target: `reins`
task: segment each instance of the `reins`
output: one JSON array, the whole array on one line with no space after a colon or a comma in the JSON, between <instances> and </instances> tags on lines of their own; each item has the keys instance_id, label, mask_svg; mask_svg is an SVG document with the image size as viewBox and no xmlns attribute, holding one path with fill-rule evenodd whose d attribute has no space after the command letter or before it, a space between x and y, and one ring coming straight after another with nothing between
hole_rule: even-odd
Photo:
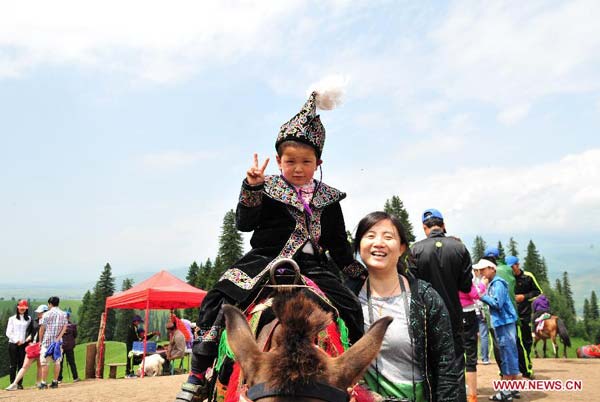
<instances>
[{"instance_id":1,"label":"reins","mask_svg":"<svg viewBox=\"0 0 600 402\"><path fill-rule=\"evenodd\" d=\"M308 383L301 387L287 392L277 389L268 388L265 383L260 383L249 388L246 395L249 400L254 401L270 397L300 397L317 399L328 402L349 402L349 396L347 392L338 388L329 385L321 382L315 382L313 383Z\"/></svg>"}]
</instances>

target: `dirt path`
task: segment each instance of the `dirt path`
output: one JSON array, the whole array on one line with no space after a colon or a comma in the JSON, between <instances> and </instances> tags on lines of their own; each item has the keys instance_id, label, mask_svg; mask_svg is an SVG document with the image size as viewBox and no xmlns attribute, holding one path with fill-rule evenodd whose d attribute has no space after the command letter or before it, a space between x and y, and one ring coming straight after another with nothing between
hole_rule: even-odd
<instances>
[{"instance_id":1,"label":"dirt path","mask_svg":"<svg viewBox=\"0 0 600 402\"><path fill-rule=\"evenodd\" d=\"M29 389L14 392L0 391L0 402L83 402L144 401L172 402L180 384L186 379L185 374L176 376L156 377L142 379L88 380L73 384L63 384L56 390L51 389L42 391L35 389ZM575 402L580 401L591 402L600 401L600 360L552 359L534 359L534 367L537 380L582 380L584 390L576 392L565 392L537 391L523 392L520 401L536 401L551 402L564 401ZM479 365L479 402L487 401L487 397L493 393L492 381L497 379L497 369L494 365L485 366Z\"/></svg>"}]
</instances>

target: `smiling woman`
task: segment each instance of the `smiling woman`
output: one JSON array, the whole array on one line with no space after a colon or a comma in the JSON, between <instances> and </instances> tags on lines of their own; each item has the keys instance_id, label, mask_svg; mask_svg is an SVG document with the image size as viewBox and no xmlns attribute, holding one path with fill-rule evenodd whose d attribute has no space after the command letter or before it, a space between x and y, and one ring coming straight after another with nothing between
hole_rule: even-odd
<instances>
[{"instance_id":1,"label":"smiling woman","mask_svg":"<svg viewBox=\"0 0 600 402\"><path fill-rule=\"evenodd\" d=\"M374 212L367 215L359 222L354 242L354 250L358 253L368 269L368 279L354 281L349 284L360 300L365 318L365 330L376 320L384 316L391 316L395 318L386 334L379 356L372 362L364 378L371 391L386 397L393 397L414 401L454 401L458 391L458 371L450 365L454 351L448 312L439 294L427 283L413 277L407 268L411 263L407 250L408 244L405 229L397 217L383 212Z\"/></svg>"}]
</instances>

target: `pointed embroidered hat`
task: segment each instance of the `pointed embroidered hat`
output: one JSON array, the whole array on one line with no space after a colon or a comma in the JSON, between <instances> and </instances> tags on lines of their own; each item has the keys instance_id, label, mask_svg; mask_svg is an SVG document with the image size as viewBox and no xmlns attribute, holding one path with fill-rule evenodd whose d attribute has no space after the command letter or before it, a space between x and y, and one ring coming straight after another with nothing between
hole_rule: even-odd
<instances>
[{"instance_id":1,"label":"pointed embroidered hat","mask_svg":"<svg viewBox=\"0 0 600 402\"><path fill-rule=\"evenodd\" d=\"M324 80L317 84L317 89L311 91L308 99L300 111L287 122L282 125L276 140L275 147L277 151L280 144L286 141L295 141L307 144L315 149L317 157L320 158L323 150L325 139L325 128L316 112L317 109L326 110L331 110L341 103L344 81L337 77L333 79Z\"/></svg>"}]
</instances>

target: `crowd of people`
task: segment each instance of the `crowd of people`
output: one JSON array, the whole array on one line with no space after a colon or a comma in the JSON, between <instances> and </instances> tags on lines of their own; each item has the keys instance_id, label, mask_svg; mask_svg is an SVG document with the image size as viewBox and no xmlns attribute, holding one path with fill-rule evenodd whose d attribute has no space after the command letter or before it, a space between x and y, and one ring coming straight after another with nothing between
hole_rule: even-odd
<instances>
[{"instance_id":1,"label":"crowd of people","mask_svg":"<svg viewBox=\"0 0 600 402\"><path fill-rule=\"evenodd\" d=\"M62 380L62 365L63 355L66 355L73 374L73 381L79 381L73 351L77 334L76 325L69 322L69 313L66 313L59 308L59 297L53 296L48 299L48 305L39 305L35 311L37 318L29 317L29 306L26 300L18 301L16 315L10 317L7 326L6 335L9 340L10 368L10 378L11 384L5 389L11 391L23 389L23 377L35 361L37 365L36 387L40 389L57 388ZM53 379L49 386L46 382L50 363L53 365Z\"/></svg>"}]
</instances>

